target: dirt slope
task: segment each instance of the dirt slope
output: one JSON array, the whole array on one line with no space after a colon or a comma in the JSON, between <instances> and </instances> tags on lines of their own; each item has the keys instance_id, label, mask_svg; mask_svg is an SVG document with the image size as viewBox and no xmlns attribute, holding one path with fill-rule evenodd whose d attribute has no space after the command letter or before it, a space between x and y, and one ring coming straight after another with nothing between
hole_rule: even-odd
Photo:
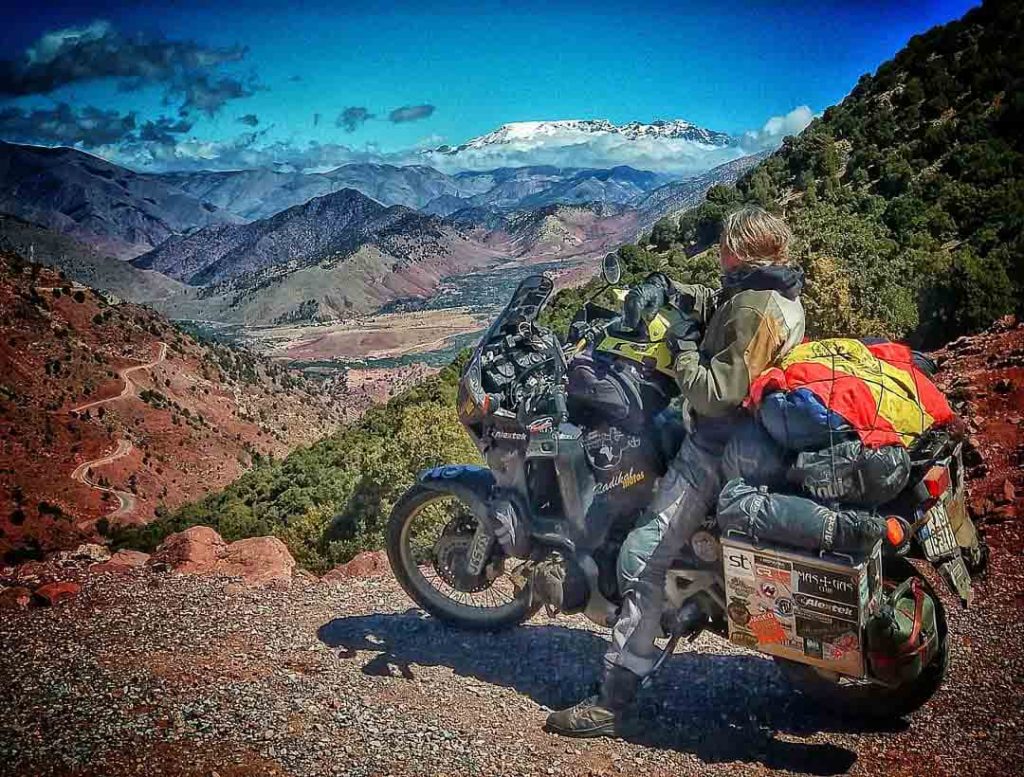
<instances>
[{"instance_id":1,"label":"dirt slope","mask_svg":"<svg viewBox=\"0 0 1024 777\"><path fill-rule=\"evenodd\" d=\"M99 519L139 522L150 519L159 503L170 508L230 482L262 455L282 455L296 445L313 441L372 400L350 396L341 383L315 384L244 352L202 346L149 309L129 304L112 304L94 290L73 285L54 271L0 255L0 557L28 557L76 543L93 532Z\"/></svg>"}]
</instances>

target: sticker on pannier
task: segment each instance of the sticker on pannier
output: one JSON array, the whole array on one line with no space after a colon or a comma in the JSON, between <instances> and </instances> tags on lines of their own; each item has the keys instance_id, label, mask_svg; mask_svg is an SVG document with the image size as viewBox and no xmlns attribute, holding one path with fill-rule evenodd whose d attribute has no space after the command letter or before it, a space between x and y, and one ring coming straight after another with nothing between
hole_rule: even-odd
<instances>
[{"instance_id":1,"label":"sticker on pannier","mask_svg":"<svg viewBox=\"0 0 1024 777\"><path fill-rule=\"evenodd\" d=\"M821 558L815 555L786 550L760 549L731 535L722 542L728 602L727 613L731 642L748 648L855 677L863 677L865 673L863 630L869 612L880 594L880 544L867 556L844 563L841 557Z\"/></svg>"}]
</instances>

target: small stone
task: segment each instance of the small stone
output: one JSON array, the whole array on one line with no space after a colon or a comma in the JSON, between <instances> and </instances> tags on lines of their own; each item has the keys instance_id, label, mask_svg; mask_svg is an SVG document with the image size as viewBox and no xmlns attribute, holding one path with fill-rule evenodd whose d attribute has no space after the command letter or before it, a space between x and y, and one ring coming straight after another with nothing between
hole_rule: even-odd
<instances>
[{"instance_id":1,"label":"small stone","mask_svg":"<svg viewBox=\"0 0 1024 777\"><path fill-rule=\"evenodd\" d=\"M1005 502L1010 503L1014 502L1016 498L1016 494L1014 484L1009 480L1005 480L1003 484L1002 495Z\"/></svg>"},{"instance_id":2,"label":"small stone","mask_svg":"<svg viewBox=\"0 0 1024 777\"><path fill-rule=\"evenodd\" d=\"M43 606L53 606L72 599L77 596L81 588L79 584L70 581L56 582L45 584L34 591L34 598L37 603Z\"/></svg>"},{"instance_id":3,"label":"small stone","mask_svg":"<svg viewBox=\"0 0 1024 777\"><path fill-rule=\"evenodd\" d=\"M96 572L101 572L122 573L145 566L151 555L139 551L123 549L118 551L110 557L109 561L91 566L90 570Z\"/></svg>"},{"instance_id":4,"label":"small stone","mask_svg":"<svg viewBox=\"0 0 1024 777\"><path fill-rule=\"evenodd\" d=\"M328 584L342 584L346 581L353 578L366 578L379 577L387 573L390 569L386 554L382 551L367 551L358 554L350 561L334 568L321 577L321 582Z\"/></svg>"},{"instance_id":5,"label":"small stone","mask_svg":"<svg viewBox=\"0 0 1024 777\"><path fill-rule=\"evenodd\" d=\"M94 543L83 543L73 550L59 555L61 555L72 561L79 561L97 563L109 560L111 556L109 549L101 545Z\"/></svg>"}]
</instances>

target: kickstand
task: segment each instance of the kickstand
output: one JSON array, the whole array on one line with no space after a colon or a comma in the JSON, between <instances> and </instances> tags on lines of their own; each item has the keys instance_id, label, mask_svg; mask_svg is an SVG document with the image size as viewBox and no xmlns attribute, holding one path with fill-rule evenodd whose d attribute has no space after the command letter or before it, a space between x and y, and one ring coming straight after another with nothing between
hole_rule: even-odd
<instances>
[{"instance_id":1,"label":"kickstand","mask_svg":"<svg viewBox=\"0 0 1024 777\"><path fill-rule=\"evenodd\" d=\"M671 637L649 673L641 680L641 688L645 688L650 684L651 680L667 659L674 651L682 635L676 635Z\"/></svg>"}]
</instances>

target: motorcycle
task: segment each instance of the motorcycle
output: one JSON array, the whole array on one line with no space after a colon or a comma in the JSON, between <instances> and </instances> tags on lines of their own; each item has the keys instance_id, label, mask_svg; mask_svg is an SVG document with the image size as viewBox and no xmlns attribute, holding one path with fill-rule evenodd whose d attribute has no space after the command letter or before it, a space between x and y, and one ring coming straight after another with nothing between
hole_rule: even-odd
<instances>
[{"instance_id":1,"label":"motorcycle","mask_svg":"<svg viewBox=\"0 0 1024 777\"><path fill-rule=\"evenodd\" d=\"M649 502L655 484L678 449L687 430L670 403L678 396L666 335L680 313L666 306L635 330L625 330L617 312L588 301L576 317L566 345L537 319L554 290L552 280L540 274L526 278L478 343L461 376L457 411L488 466L453 464L426 470L394 506L387 529L387 554L395 576L409 596L424 610L458 628L494 631L520 624L544 607L551 615L581 613L604 628L613 626L622 599L615 567L621 544ZM903 716L923 705L941 685L950 659L946 612L926 568L933 567L965 607L971 597L970 569L981 569L984 551L968 515L960 444L940 433L912 451L913 476L902 498L898 533L861 555L803 552L721 532L713 514L680 552L667 579L662 628L667 640L658 667L680 643L706 631L772 657L796 689L849 713L878 717ZM886 657L872 652L869 637L877 634L883 611L890 626L902 617L914 645L900 643ZM602 279L621 302L625 297L618 260L611 254L602 266ZM912 672L890 671L915 660L918 664ZM925 638L921 623L925 615L934 628Z\"/></svg>"}]
</instances>

